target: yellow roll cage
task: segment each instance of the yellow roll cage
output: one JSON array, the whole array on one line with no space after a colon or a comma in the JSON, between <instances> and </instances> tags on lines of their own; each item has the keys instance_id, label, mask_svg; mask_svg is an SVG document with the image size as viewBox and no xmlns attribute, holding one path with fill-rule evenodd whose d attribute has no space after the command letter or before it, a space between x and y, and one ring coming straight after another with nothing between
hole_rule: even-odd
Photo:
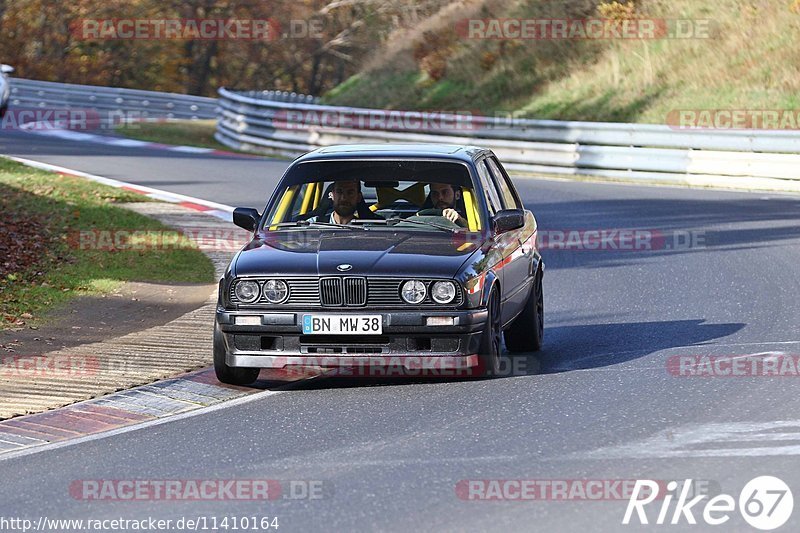
<instances>
[{"instance_id":1,"label":"yellow roll cage","mask_svg":"<svg viewBox=\"0 0 800 533\"><path fill-rule=\"evenodd\" d=\"M289 208L293 205L298 194L302 194L302 199L299 215L305 215L317 208L320 203L324 186L324 182L312 182L290 186L285 190L270 223L270 230L277 230L277 224L284 222ZM415 205L420 206L424 203L426 196L424 189L426 184L421 182L402 190L392 187L377 187L378 201L368 208L374 212L399 199L406 200ZM469 231L480 231L481 223L477 204L474 192L471 188L462 187L462 195L466 212L467 227Z\"/></svg>"}]
</instances>

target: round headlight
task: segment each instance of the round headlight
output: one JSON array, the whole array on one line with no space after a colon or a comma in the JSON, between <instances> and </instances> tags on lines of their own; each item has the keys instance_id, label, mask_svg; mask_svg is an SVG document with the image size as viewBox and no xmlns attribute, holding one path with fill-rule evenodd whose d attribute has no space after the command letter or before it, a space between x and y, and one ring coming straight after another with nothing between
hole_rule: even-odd
<instances>
[{"instance_id":1,"label":"round headlight","mask_svg":"<svg viewBox=\"0 0 800 533\"><path fill-rule=\"evenodd\" d=\"M260 298L260 288L258 283L254 281L238 281L235 287L235 294L241 303L254 303Z\"/></svg>"},{"instance_id":2,"label":"round headlight","mask_svg":"<svg viewBox=\"0 0 800 533\"><path fill-rule=\"evenodd\" d=\"M288 296L288 288L286 283L281 280L267 280L263 287L263 293L266 299L269 303L276 304L285 301Z\"/></svg>"},{"instance_id":3,"label":"round headlight","mask_svg":"<svg viewBox=\"0 0 800 533\"><path fill-rule=\"evenodd\" d=\"M446 304L450 303L455 299L456 293L456 289L454 283L450 281L438 281L432 284L431 295L435 302L441 304Z\"/></svg>"},{"instance_id":4,"label":"round headlight","mask_svg":"<svg viewBox=\"0 0 800 533\"><path fill-rule=\"evenodd\" d=\"M421 303L425 299L426 293L426 289L425 284L417 280L411 280L403 283L401 290L401 296L406 303L415 304Z\"/></svg>"}]
</instances>

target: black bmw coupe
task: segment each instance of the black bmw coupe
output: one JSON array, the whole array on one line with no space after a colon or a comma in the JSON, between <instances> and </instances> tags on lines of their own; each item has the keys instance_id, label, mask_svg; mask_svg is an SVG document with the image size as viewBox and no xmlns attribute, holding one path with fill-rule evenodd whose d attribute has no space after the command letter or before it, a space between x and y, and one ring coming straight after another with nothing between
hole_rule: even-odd
<instances>
[{"instance_id":1,"label":"black bmw coupe","mask_svg":"<svg viewBox=\"0 0 800 533\"><path fill-rule=\"evenodd\" d=\"M335 146L318 149L296 159L286 171L262 214L254 209L236 208L233 223L252 232L252 238L234 257L220 283L214 330L214 366L220 382L241 385L255 382L261 368L286 369L305 367L342 369L396 367L412 372L453 369L469 375L492 376L499 374L502 339L510 352L538 351L543 344L543 264L537 245L537 223L532 213L524 208L509 176L492 151L471 146L388 144Z\"/></svg>"}]
</instances>

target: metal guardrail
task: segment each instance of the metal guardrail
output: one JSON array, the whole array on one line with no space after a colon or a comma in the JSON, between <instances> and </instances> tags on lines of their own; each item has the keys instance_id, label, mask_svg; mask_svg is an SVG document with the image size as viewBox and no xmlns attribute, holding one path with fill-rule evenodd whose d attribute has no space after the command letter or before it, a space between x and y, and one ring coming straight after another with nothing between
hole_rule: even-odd
<instances>
[{"instance_id":1,"label":"metal guardrail","mask_svg":"<svg viewBox=\"0 0 800 533\"><path fill-rule=\"evenodd\" d=\"M251 93L234 92L223 88L219 90L219 112L216 139L227 146L244 151L282 153L295 155L323 146L346 143L417 142L475 144L492 148L511 170L568 175L580 175L700 184L726 179L737 186L757 180L756 189L770 180L770 188L796 190L799 183L784 180L800 180L800 132L743 130L734 131L682 130L660 125L573 122L527 119L503 120L490 117L439 114L437 124L450 124L450 127L431 127L420 120L392 125L391 115L402 113L404 118L413 117L415 113L276 101L253 97ZM366 127L336 127L344 123Z\"/></svg>"},{"instance_id":2,"label":"metal guardrail","mask_svg":"<svg viewBox=\"0 0 800 533\"><path fill-rule=\"evenodd\" d=\"M49 109L73 109L90 110L134 118L213 119L216 115L217 99L172 93L108 87L59 83L17 78L10 78L11 91L9 107Z\"/></svg>"},{"instance_id":3,"label":"metal guardrail","mask_svg":"<svg viewBox=\"0 0 800 533\"><path fill-rule=\"evenodd\" d=\"M476 144L492 148L511 170L541 173L718 185L721 178L734 186L760 188L765 184L774 189L800 190L800 132L743 130L734 131L680 130L658 125L575 122L527 119L502 120L498 118L437 113L431 121L409 119L424 117L421 113L318 105L318 99L306 95L275 91L236 92L221 88L217 99L171 93L50 82L11 78L11 107L50 109L89 109L136 119L199 119L218 118L216 137L222 144L244 151L297 155L319 147L345 143L417 142L432 143ZM334 124L326 122L333 116Z\"/></svg>"},{"instance_id":4,"label":"metal guardrail","mask_svg":"<svg viewBox=\"0 0 800 533\"><path fill-rule=\"evenodd\" d=\"M261 91L245 91L237 92L237 94L259 100L263 100L295 103L318 104L320 98L308 95L292 92L268 90L263 90Z\"/></svg>"}]
</instances>

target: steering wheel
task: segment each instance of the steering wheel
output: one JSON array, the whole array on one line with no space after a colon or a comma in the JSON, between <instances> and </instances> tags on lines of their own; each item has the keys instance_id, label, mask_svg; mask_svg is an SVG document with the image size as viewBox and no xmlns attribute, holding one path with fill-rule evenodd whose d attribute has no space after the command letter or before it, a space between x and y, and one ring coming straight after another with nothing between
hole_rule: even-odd
<instances>
[{"instance_id":1,"label":"steering wheel","mask_svg":"<svg viewBox=\"0 0 800 533\"><path fill-rule=\"evenodd\" d=\"M443 209L435 208L430 208L419 211L415 216L429 216L440 217L444 218ZM465 227L465 223L460 220L458 221L462 223L452 222L448 219L444 219L450 224L452 224L456 227Z\"/></svg>"},{"instance_id":2,"label":"steering wheel","mask_svg":"<svg viewBox=\"0 0 800 533\"><path fill-rule=\"evenodd\" d=\"M442 217L443 215L443 209L435 208L430 208L419 211L416 215L417 216L438 216Z\"/></svg>"}]
</instances>

